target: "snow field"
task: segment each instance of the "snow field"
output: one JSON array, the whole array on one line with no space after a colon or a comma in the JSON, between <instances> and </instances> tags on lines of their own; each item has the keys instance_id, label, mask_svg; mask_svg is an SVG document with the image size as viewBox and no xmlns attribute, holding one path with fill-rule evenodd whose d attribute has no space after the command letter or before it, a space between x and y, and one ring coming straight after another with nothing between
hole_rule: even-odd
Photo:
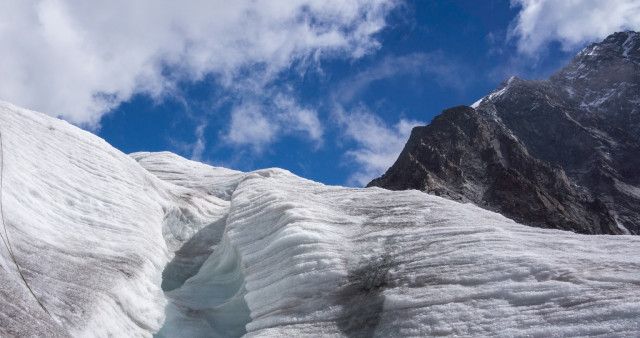
<instances>
[{"instance_id":1,"label":"snow field","mask_svg":"<svg viewBox=\"0 0 640 338\"><path fill-rule=\"evenodd\" d=\"M4 151L3 204L9 236L17 259L31 288L51 314L49 318L30 294L16 270L5 247L0 248L0 336L209 336L217 337L243 336L418 336L441 335L478 336L636 336L640 331L640 238L632 236L590 236L527 227L469 204L461 204L414 191L394 192L376 188L360 189L327 186L298 177L283 169L268 169L245 173L195 163L169 153L137 153L127 157L98 138L58 120L0 102L0 128Z\"/></svg>"}]
</instances>

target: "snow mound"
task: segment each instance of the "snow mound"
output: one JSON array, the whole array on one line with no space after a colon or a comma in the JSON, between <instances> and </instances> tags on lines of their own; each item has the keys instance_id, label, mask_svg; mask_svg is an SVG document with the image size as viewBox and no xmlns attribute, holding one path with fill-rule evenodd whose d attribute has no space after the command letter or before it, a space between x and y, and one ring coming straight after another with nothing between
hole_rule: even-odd
<instances>
[{"instance_id":1,"label":"snow mound","mask_svg":"<svg viewBox=\"0 0 640 338\"><path fill-rule=\"evenodd\" d=\"M634 336L640 332L640 238L632 236L589 236L527 227L469 204L461 204L415 191L394 192L376 188L362 189L327 186L298 177L283 169L268 169L244 173L193 162L169 153L136 153L127 157L97 137L58 120L0 102L0 129L3 153L2 202L7 234L26 281L51 316L39 306L18 273L7 247L0 248L0 336L250 336L378 336L479 335L524 336L605 335Z\"/></svg>"}]
</instances>

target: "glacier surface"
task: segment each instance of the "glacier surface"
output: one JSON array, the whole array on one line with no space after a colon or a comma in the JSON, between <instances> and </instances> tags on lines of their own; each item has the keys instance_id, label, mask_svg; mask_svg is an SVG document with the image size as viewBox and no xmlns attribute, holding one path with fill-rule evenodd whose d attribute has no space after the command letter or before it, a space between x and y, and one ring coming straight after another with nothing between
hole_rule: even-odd
<instances>
[{"instance_id":1,"label":"glacier surface","mask_svg":"<svg viewBox=\"0 0 640 338\"><path fill-rule=\"evenodd\" d=\"M640 237L631 236L589 236L523 226L490 211L414 191L394 192L376 188L360 189L329 186L303 179L283 169L268 169L245 173L189 161L171 153L135 153L127 156L97 137L62 121L0 102L0 128L2 148L2 179L3 240L8 240L24 277L20 276L7 245L0 247L0 336L230 337L235 336L424 336L435 335L490 336L573 336L596 335L635 336L640 332Z\"/></svg>"}]
</instances>

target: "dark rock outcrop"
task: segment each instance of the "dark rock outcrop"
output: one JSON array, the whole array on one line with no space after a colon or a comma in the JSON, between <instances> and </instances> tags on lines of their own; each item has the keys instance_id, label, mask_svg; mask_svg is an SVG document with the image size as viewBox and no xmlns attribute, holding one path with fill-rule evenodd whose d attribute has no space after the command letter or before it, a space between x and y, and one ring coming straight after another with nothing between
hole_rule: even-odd
<instances>
[{"instance_id":1,"label":"dark rock outcrop","mask_svg":"<svg viewBox=\"0 0 640 338\"><path fill-rule=\"evenodd\" d=\"M603 41L587 47L575 57L569 65L546 80L527 81L513 77L471 107L461 106L446 110L427 126L414 128L410 138L396 162L383 176L372 181L368 186L377 186L393 190L416 189L460 201L473 203L484 208L498 212L521 223L539 227L554 228L592 234L640 234L640 33L624 32L611 35Z\"/></svg>"}]
</instances>

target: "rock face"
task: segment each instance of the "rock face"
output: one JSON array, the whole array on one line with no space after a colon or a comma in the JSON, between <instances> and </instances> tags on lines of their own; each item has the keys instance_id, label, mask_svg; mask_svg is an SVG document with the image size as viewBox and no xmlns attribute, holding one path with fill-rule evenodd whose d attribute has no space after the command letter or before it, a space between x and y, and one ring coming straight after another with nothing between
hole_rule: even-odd
<instances>
[{"instance_id":1,"label":"rock face","mask_svg":"<svg viewBox=\"0 0 640 338\"><path fill-rule=\"evenodd\" d=\"M461 106L446 110L427 126L415 128L397 161L383 176L368 184L393 190L414 189L460 201L473 203L486 209L496 211L521 223L537 227L554 228L589 234L640 234L640 33L624 32L614 34L584 49L568 65L546 80L525 81L514 76L471 107Z\"/></svg>"}]
</instances>

